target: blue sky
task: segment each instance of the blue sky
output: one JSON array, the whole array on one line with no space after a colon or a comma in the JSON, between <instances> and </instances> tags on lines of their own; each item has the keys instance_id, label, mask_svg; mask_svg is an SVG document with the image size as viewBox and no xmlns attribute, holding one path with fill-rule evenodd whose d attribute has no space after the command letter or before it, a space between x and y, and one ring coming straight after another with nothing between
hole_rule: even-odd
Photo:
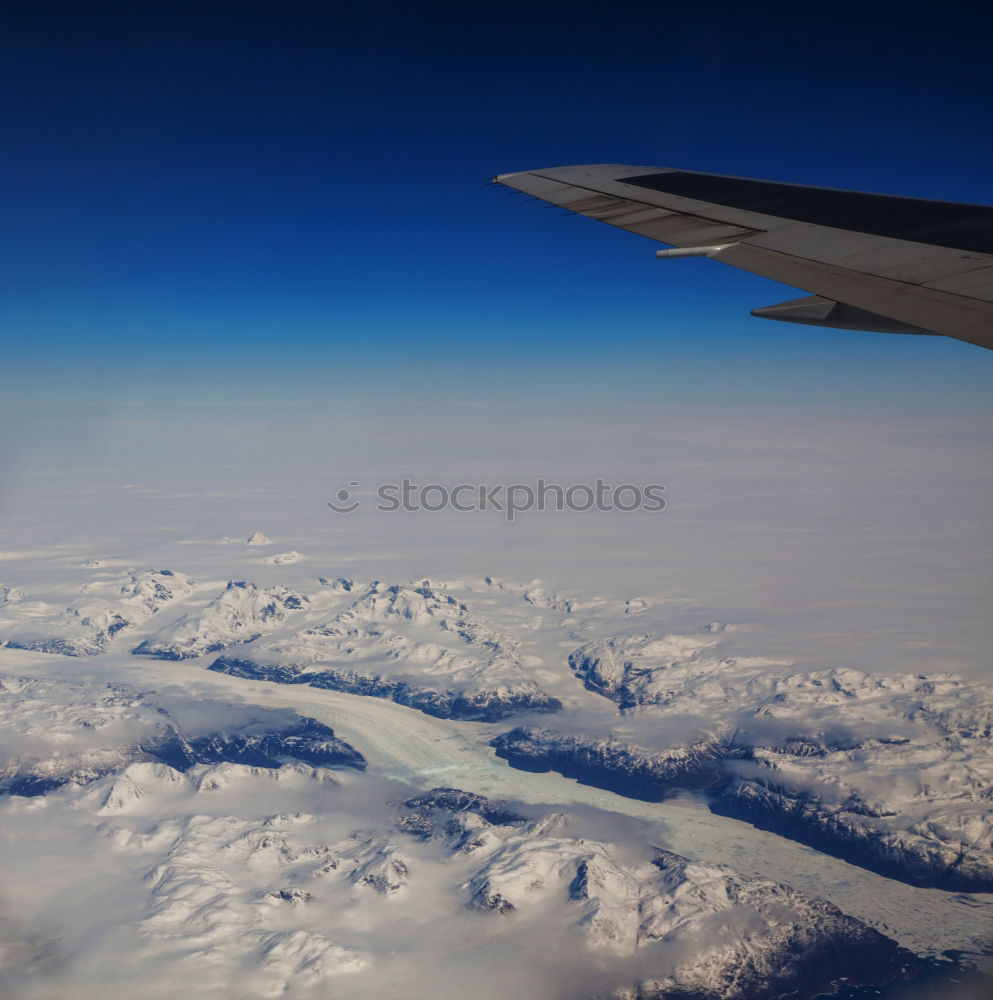
<instances>
[{"instance_id":1,"label":"blue sky","mask_svg":"<svg viewBox=\"0 0 993 1000\"><path fill-rule=\"evenodd\" d=\"M794 296L790 289L704 261L656 262L649 242L484 186L496 172L582 162L643 163L962 201L992 202L988 15L982 4L962 2L921 10L902 4L574 4L53 2L33 0L0 9L5 230L0 297L8 398L248 400L570 396L579 381L617 399L756 400L782 404L983 406L993 368L988 352L945 340L810 331L751 319L749 309Z\"/></svg>"},{"instance_id":2,"label":"blue sky","mask_svg":"<svg viewBox=\"0 0 993 1000\"><path fill-rule=\"evenodd\" d=\"M15 533L54 533L137 560L149 537L216 538L261 530L311 554L374 551L411 560L412 572L481 573L491 553L518 576L611 577L618 591L643 585L706 603L721 620L767 621L769 643L808 641L811 660L896 665L906 656L977 669L988 662L990 412L993 353L951 340L815 330L752 319L748 311L800 293L706 260L657 262L653 243L486 186L495 172L588 162L634 162L934 198L992 203L988 15L981 4L952 3L930 12L905 4L518 4L130 2L0 3L0 88L3 122L0 324L4 342L0 427L0 514ZM346 482L384 475L589 477L601 473L666 483L673 505L650 529L635 521L398 523L330 521L323 500Z\"/></svg>"}]
</instances>

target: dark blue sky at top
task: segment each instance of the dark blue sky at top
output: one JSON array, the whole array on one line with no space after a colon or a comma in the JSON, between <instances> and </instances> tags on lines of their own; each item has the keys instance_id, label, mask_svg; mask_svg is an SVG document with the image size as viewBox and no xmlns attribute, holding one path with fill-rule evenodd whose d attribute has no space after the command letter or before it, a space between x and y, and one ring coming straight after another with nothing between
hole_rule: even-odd
<instances>
[{"instance_id":1,"label":"dark blue sky at top","mask_svg":"<svg viewBox=\"0 0 993 1000\"><path fill-rule=\"evenodd\" d=\"M512 383L520 392L553 391L595 375L608 391L748 391L800 398L825 390L834 402L889 390L979 400L992 369L985 352L945 340L821 332L751 319L747 311L799 293L706 261L656 262L652 243L485 186L496 172L586 162L651 164L951 200L993 202L991 16L983 3L495 3L187 2L6 2L0 5L4 230L0 309L10 392L125 392L128 386L167 395L345 393L351 384L397 392L471 394L472 383Z\"/></svg>"}]
</instances>

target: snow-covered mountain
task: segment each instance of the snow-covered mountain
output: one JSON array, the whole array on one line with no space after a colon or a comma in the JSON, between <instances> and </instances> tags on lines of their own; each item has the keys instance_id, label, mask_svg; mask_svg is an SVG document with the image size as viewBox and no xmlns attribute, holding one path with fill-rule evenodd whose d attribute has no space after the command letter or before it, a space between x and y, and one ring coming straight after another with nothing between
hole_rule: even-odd
<instances>
[{"instance_id":1,"label":"snow-covered mountain","mask_svg":"<svg viewBox=\"0 0 993 1000\"><path fill-rule=\"evenodd\" d=\"M356 772L332 772L298 763L274 769L229 763L194 766L184 772L146 760L89 784L31 800L57 840L60 823L88 831L94 877L113 868L128 908L92 911L86 936L88 961L118 947L116 921L132 921L131 960L122 972L165 964L192 997L227 990L243 997L390 995L416 968L421 996L447 996L445 961L425 961L448 942L474 962L485 951L519 992L540 993L543 970L519 963L522 939L540 941L562 976L579 974L578 996L763 1000L789 993L808 998L841 976L860 983L880 983L913 974L919 962L891 940L823 900L806 897L785 885L741 874L725 866L692 861L644 842L622 846L585 834L569 815L530 807L526 811L453 788L415 794L392 806L375 780ZM89 883L81 874L78 889L63 892L59 904L64 914ZM31 814L9 799L7 819L16 826ZM72 958L62 974L84 971Z\"/></svg>"},{"instance_id":2,"label":"snow-covered mountain","mask_svg":"<svg viewBox=\"0 0 993 1000\"><path fill-rule=\"evenodd\" d=\"M219 656L210 669L246 677L305 684L352 693L386 698L440 717L493 720L524 712L555 712L562 703L542 689L531 671L535 658L522 655L519 635L470 608L466 601L427 580L415 585L373 583L361 587L346 578L320 578L320 586L309 595L283 585L263 587L249 581L233 581L204 607L168 622L131 649L135 655L171 660L191 659L239 646L239 656ZM84 600L57 616L45 604L26 602L19 590L4 591L0 630L7 631L8 646L74 656L107 652L112 637L145 621L170 602L194 591L190 578L167 571L153 571L128 580L116 596L102 583L86 584ZM519 585L507 596L530 607L573 608L571 599L546 597L540 588Z\"/></svg>"},{"instance_id":3,"label":"snow-covered mountain","mask_svg":"<svg viewBox=\"0 0 993 1000\"><path fill-rule=\"evenodd\" d=\"M864 906L860 878L832 868L832 885L858 922L822 900L801 859L782 877L776 852L793 846L721 817L729 815L912 884L963 892L961 906L987 907L974 893L993 889L992 694L952 676L876 675L852 670L803 671L774 658L743 656L734 628L711 622L673 626L649 600L563 595L536 582L517 584L488 578L387 585L328 575L313 584L249 551L258 582L232 582L214 595L177 573L131 574L109 585L103 569L67 613L16 588L0 591L0 636L10 637L0 692L0 790L5 822L50 839L24 859L57 857L64 826L108 876L78 889L78 904L103 893L107 915L104 969L114 965L125 926L138 928L125 949L196 980L195 995L342 997L393 995L453 967L451 983L418 986L417 1000L456 995L481 961L510 969L502 993L541 990L541 969L550 969L565 998L752 1000L792 993L805 998L834 981L877 982L911 972L915 961L886 935L922 949L919 920L909 941L888 907ZM477 793L513 780L512 796L532 802L580 801L592 813L605 802L598 792L505 769L491 754L529 772L551 771L652 803L689 789L700 794L658 807L631 807L655 832L553 807L491 802ZM760 840L753 874L746 851L721 846L712 829L698 855L682 815L689 802L711 827ZM511 732L447 719L493 722L521 712L559 713L540 727L530 718ZM478 791L414 791L442 773ZM952 914L953 937L976 955L985 945ZM90 656L84 666L35 655L40 650ZM369 695L421 710L432 720L390 705L334 694ZM281 682L293 687L246 684L236 678ZM717 817L698 812L703 795ZM957 908L928 902L928 914ZM468 941L446 954L441 942Z\"/></svg>"},{"instance_id":4,"label":"snow-covered mountain","mask_svg":"<svg viewBox=\"0 0 993 1000\"><path fill-rule=\"evenodd\" d=\"M71 656L97 655L105 651L113 637L140 624L172 602L189 594L195 587L189 576L169 570L151 569L140 573L126 573L123 579L91 582L83 586L80 599L60 612L44 613L15 593L16 601L7 593L0 626L4 630L0 636L10 647Z\"/></svg>"},{"instance_id":5,"label":"snow-covered mountain","mask_svg":"<svg viewBox=\"0 0 993 1000\"><path fill-rule=\"evenodd\" d=\"M0 792L18 795L39 795L65 784L86 784L135 762L155 763L184 771L200 763L232 762L274 769L289 760L322 766L365 767L361 754L334 734L330 727L287 710L258 708L248 712L237 706L201 699L190 705L174 697L137 692L121 684L98 684L16 676L0 678L0 728L3 732L3 757L0 761Z\"/></svg>"},{"instance_id":6,"label":"snow-covered mountain","mask_svg":"<svg viewBox=\"0 0 993 1000\"><path fill-rule=\"evenodd\" d=\"M349 605L329 620L252 644L237 657L220 657L210 669L240 676L310 685L353 693L387 698L440 717L493 720L523 711L554 712L561 707L559 702L542 691L522 663L519 638L473 612L465 602L427 583L414 587L373 583L356 595ZM348 581L335 592L350 593L352 584Z\"/></svg>"},{"instance_id":7,"label":"snow-covered mountain","mask_svg":"<svg viewBox=\"0 0 993 1000\"><path fill-rule=\"evenodd\" d=\"M165 659L179 659L192 658L218 651L233 645L250 642L283 627L289 617L307 606L309 598L283 586L260 588L255 583L231 581L220 595L198 614L183 616L134 648L133 653Z\"/></svg>"},{"instance_id":8,"label":"snow-covered mountain","mask_svg":"<svg viewBox=\"0 0 993 1000\"><path fill-rule=\"evenodd\" d=\"M633 796L658 800L675 789L699 787L711 788L712 808L838 855L870 869L917 884L972 891L993 890L993 692L952 676L874 675L848 669L790 673L753 659L721 658L713 652L717 640L707 633L683 636L630 636L590 642L571 655L569 663L588 688L615 701L631 716L633 729L668 743L657 751L625 742L530 729L513 731L493 741L498 753L516 765L535 770L551 769Z\"/></svg>"},{"instance_id":9,"label":"snow-covered mountain","mask_svg":"<svg viewBox=\"0 0 993 1000\"><path fill-rule=\"evenodd\" d=\"M809 996L842 975L878 983L908 972L916 964L912 956L825 901L808 899L786 886L744 876L724 866L693 862L658 848L640 863L623 858L612 844L573 836L565 829L567 817L551 813L530 820L513 814L505 806L452 789L439 789L404 803L412 811L400 824L425 839L441 840L457 856L472 860L460 889L468 908L493 912L495 920L545 918L550 904L565 915L590 950L630 956L654 946L658 964L669 969L628 988L643 997L758 998L776 996L791 989Z\"/></svg>"},{"instance_id":10,"label":"snow-covered mountain","mask_svg":"<svg viewBox=\"0 0 993 1000\"><path fill-rule=\"evenodd\" d=\"M712 705L733 706L738 698L754 699L761 696L763 682L776 676L769 669L783 666L784 662L761 657L731 658L719 656L721 625L714 622L695 634L668 634L660 636L649 634L624 635L595 640L582 646L569 656L569 665L587 688L618 703L622 710L640 706L667 706L681 698L709 711Z\"/></svg>"},{"instance_id":11,"label":"snow-covered mountain","mask_svg":"<svg viewBox=\"0 0 993 1000\"><path fill-rule=\"evenodd\" d=\"M560 734L552 730L533 727L519 727L494 738L491 743L498 755L520 769L536 772L556 771L568 777L646 801L660 801L682 789L710 788L723 785L727 781L725 761L731 756L741 756L744 750L714 738L704 739L681 746L655 751L648 750L612 740Z\"/></svg>"}]
</instances>

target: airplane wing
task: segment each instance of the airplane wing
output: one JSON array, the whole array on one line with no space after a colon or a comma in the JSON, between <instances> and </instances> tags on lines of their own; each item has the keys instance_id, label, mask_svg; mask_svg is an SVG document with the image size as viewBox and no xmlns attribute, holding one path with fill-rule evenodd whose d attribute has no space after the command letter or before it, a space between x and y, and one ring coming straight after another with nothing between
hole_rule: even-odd
<instances>
[{"instance_id":1,"label":"airplane wing","mask_svg":"<svg viewBox=\"0 0 993 1000\"><path fill-rule=\"evenodd\" d=\"M660 257L705 256L814 294L752 311L759 317L837 328L897 333L939 334L993 350L993 207L864 193L661 168L618 165L588 165L499 174L493 181L569 210L675 247L657 252Z\"/></svg>"}]
</instances>

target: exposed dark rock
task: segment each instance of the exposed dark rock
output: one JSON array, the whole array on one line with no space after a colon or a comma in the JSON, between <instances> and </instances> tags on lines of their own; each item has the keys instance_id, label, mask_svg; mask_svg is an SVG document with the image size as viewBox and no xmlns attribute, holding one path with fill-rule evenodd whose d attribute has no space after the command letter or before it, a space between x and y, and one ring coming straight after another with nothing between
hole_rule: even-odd
<instances>
[{"instance_id":1,"label":"exposed dark rock","mask_svg":"<svg viewBox=\"0 0 993 1000\"><path fill-rule=\"evenodd\" d=\"M504 802L498 800L492 801L482 795L452 788L438 787L423 795L406 800L403 804L405 808L415 810L422 814L440 811L456 812L461 811L474 813L482 817L490 823L499 825L525 822L526 818L515 812Z\"/></svg>"},{"instance_id":2,"label":"exposed dark rock","mask_svg":"<svg viewBox=\"0 0 993 1000\"><path fill-rule=\"evenodd\" d=\"M811 794L775 786L772 779L746 780L735 774L730 762L751 756L750 748L719 741L708 741L657 753L602 740L558 734L547 730L519 727L490 741L497 754L519 769L535 772L555 771L586 784L645 801L660 801L687 788L704 790L713 813L740 819L882 875L917 886L967 892L993 892L993 861L983 854L964 856L949 843L900 833L872 820L888 818L862 801L852 797L840 807L828 807ZM818 747L804 742L802 754L817 754Z\"/></svg>"},{"instance_id":3,"label":"exposed dark rock","mask_svg":"<svg viewBox=\"0 0 993 1000\"><path fill-rule=\"evenodd\" d=\"M43 795L65 784L67 779L60 779L31 775L17 775L0 785L0 793L29 797Z\"/></svg>"},{"instance_id":4,"label":"exposed dark rock","mask_svg":"<svg viewBox=\"0 0 993 1000\"><path fill-rule=\"evenodd\" d=\"M273 890L265 894L265 899L277 903L288 903L292 905L298 905L306 902L313 898L311 893L297 888L281 888L283 889Z\"/></svg>"},{"instance_id":5,"label":"exposed dark rock","mask_svg":"<svg viewBox=\"0 0 993 1000\"><path fill-rule=\"evenodd\" d=\"M366 763L361 753L345 741L337 738L331 728L313 719L300 717L299 723L289 728L212 734L200 737L186 737L170 724L161 737L133 746L119 748L112 763L96 767L84 757L53 772L48 764L36 773L17 773L0 779L0 794L40 796L69 783L86 784L140 760L158 761L183 772L196 765L229 762L275 769L285 763L297 761L320 767L348 767L364 771Z\"/></svg>"},{"instance_id":6,"label":"exposed dark rock","mask_svg":"<svg viewBox=\"0 0 993 1000\"><path fill-rule=\"evenodd\" d=\"M603 788L628 797L649 801L660 801L681 790L713 787L726 781L721 764L728 757L741 755L734 747L717 741L706 741L670 751L651 752L603 740L560 735L539 729L520 727L491 740L496 753L517 768L535 772L556 771L581 783Z\"/></svg>"},{"instance_id":7,"label":"exposed dark rock","mask_svg":"<svg viewBox=\"0 0 993 1000\"><path fill-rule=\"evenodd\" d=\"M561 701L528 688L510 692L494 691L460 692L419 689L403 681L395 681L333 668L314 671L291 666L257 663L251 660L221 656L209 666L210 670L251 679L266 680L282 683L307 684L318 688L387 699L435 717L472 721L499 721L514 715L531 712L552 713L561 710Z\"/></svg>"},{"instance_id":8,"label":"exposed dark rock","mask_svg":"<svg viewBox=\"0 0 993 1000\"><path fill-rule=\"evenodd\" d=\"M232 762L261 767L277 767L288 761L299 761L315 766L346 766L361 770L365 768L365 759L350 744L336 737L332 729L314 719L302 718L297 726L286 730L255 733L216 734L195 738L187 738L174 731L161 741L141 746L145 753L183 772L196 764Z\"/></svg>"},{"instance_id":9,"label":"exposed dark rock","mask_svg":"<svg viewBox=\"0 0 993 1000\"><path fill-rule=\"evenodd\" d=\"M793 925L786 929L774 952L764 951L758 955L745 952L725 980L709 988L685 988L667 981L660 990L649 983L642 983L634 994L636 1000L726 1000L730 997L751 1000L808 1000L828 993L833 996L838 980L848 980L870 988L889 983L904 983L919 972L921 963L915 956L875 930L843 914L824 900L812 900L823 905L820 926Z\"/></svg>"},{"instance_id":10,"label":"exposed dark rock","mask_svg":"<svg viewBox=\"0 0 993 1000\"><path fill-rule=\"evenodd\" d=\"M737 779L729 782L708 802L712 812L748 822L757 827L791 839L884 876L922 887L964 892L993 892L993 868L989 865L970 864L967 860L949 856L939 845L922 839L901 837L880 827L861 821L859 808L830 809L811 795L777 787L769 783Z\"/></svg>"}]
</instances>

